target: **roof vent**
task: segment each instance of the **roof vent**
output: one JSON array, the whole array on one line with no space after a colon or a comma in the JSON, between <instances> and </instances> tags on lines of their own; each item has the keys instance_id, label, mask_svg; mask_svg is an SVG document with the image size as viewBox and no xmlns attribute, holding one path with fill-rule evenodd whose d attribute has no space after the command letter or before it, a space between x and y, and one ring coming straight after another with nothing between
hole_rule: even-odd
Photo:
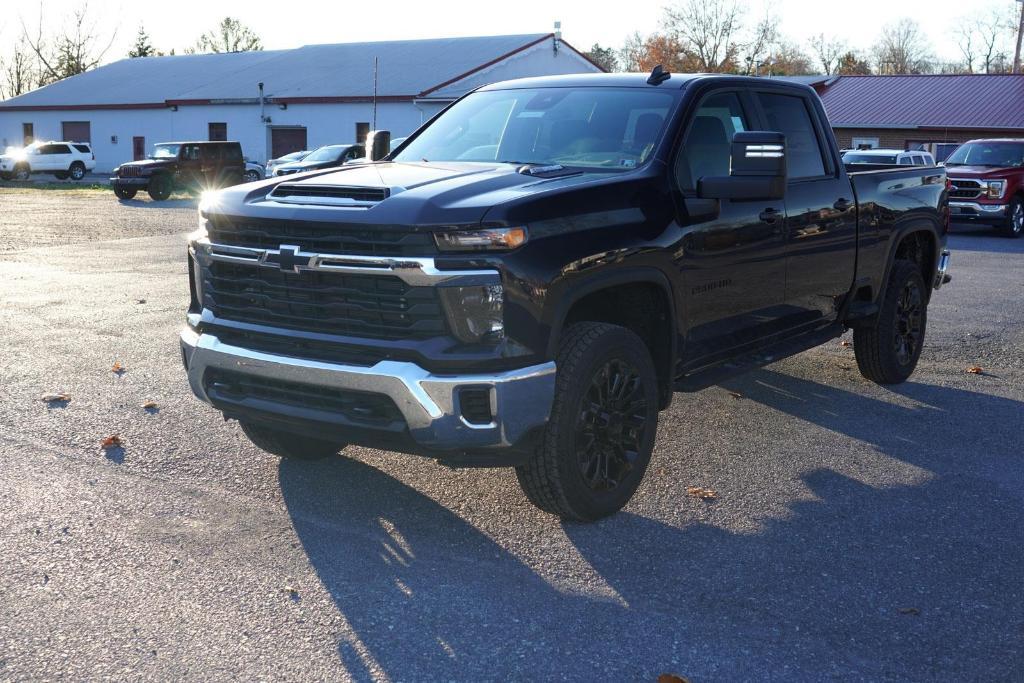
<instances>
[{"instance_id":1,"label":"roof vent","mask_svg":"<svg viewBox=\"0 0 1024 683\"><path fill-rule=\"evenodd\" d=\"M300 183L281 183L268 195L268 199L280 202L309 205L326 205L359 208L368 208L387 198L390 193L388 188L372 187L320 185Z\"/></svg>"}]
</instances>

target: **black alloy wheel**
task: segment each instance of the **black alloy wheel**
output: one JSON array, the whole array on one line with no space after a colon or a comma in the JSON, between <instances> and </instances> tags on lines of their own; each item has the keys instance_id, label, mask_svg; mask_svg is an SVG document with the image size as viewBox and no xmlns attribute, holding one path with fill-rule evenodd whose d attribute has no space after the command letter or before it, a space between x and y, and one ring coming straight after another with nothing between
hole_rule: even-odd
<instances>
[{"instance_id":1,"label":"black alloy wheel","mask_svg":"<svg viewBox=\"0 0 1024 683\"><path fill-rule=\"evenodd\" d=\"M916 358L923 340L923 295L916 280L908 280L904 285L898 297L896 307L896 322L893 341L897 360L902 367L908 365Z\"/></svg>"},{"instance_id":2,"label":"black alloy wheel","mask_svg":"<svg viewBox=\"0 0 1024 683\"><path fill-rule=\"evenodd\" d=\"M577 464L588 487L595 491L612 491L634 470L644 443L645 430L649 428L647 417L648 406L641 377L637 369L622 359L612 359L596 373L581 403L575 436Z\"/></svg>"}]
</instances>

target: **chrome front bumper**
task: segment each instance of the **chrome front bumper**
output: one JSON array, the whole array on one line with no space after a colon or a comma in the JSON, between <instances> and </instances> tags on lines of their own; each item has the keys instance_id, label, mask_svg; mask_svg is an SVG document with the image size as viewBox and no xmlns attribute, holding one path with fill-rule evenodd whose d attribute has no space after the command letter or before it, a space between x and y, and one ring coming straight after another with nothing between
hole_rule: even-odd
<instances>
[{"instance_id":1,"label":"chrome front bumper","mask_svg":"<svg viewBox=\"0 0 1024 683\"><path fill-rule=\"evenodd\" d=\"M179 336L191 388L198 398L210 404L204 385L204 374L211 368L251 374L255 376L322 387L384 394L391 398L403 416L412 439L424 448L444 450L505 447L513 445L532 429L546 424L552 406L555 384L555 364L551 362L496 374L434 375L411 362L382 361L370 367L330 363L259 352L223 343L215 335L198 333L187 327ZM485 425L471 424L462 417L458 399L461 387L489 388L494 421Z\"/></svg>"},{"instance_id":2,"label":"chrome front bumper","mask_svg":"<svg viewBox=\"0 0 1024 683\"><path fill-rule=\"evenodd\" d=\"M984 204L973 201L950 201L949 205L952 218L1000 218L1005 217L1007 209L1007 204Z\"/></svg>"}]
</instances>

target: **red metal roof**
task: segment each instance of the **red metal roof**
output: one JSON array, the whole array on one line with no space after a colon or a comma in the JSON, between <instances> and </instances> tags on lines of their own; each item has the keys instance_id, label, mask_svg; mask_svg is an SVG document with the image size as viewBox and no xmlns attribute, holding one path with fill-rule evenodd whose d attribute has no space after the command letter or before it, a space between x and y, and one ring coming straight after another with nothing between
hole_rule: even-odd
<instances>
[{"instance_id":1,"label":"red metal roof","mask_svg":"<svg viewBox=\"0 0 1024 683\"><path fill-rule=\"evenodd\" d=\"M827 82L821 88L821 97L833 127L910 128L939 128L1024 129L1024 75L975 75L842 76Z\"/></svg>"}]
</instances>

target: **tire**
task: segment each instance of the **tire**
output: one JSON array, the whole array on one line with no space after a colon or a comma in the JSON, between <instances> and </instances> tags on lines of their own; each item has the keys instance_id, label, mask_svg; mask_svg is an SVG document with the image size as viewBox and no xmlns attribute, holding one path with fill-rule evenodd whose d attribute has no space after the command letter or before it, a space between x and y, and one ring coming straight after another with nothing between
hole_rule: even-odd
<instances>
[{"instance_id":1,"label":"tire","mask_svg":"<svg viewBox=\"0 0 1024 683\"><path fill-rule=\"evenodd\" d=\"M86 169L84 163L77 161L71 164L68 171L71 179L77 181L82 180L86 174Z\"/></svg>"},{"instance_id":2,"label":"tire","mask_svg":"<svg viewBox=\"0 0 1024 683\"><path fill-rule=\"evenodd\" d=\"M859 370L864 377L879 384L898 384L909 378L916 367L924 342L927 319L927 290L918 265L914 262L906 260L897 260L893 265L874 326L854 328L854 350Z\"/></svg>"},{"instance_id":3,"label":"tire","mask_svg":"<svg viewBox=\"0 0 1024 683\"><path fill-rule=\"evenodd\" d=\"M250 441L260 449L283 458L299 460L319 460L337 455L347 444L290 433L249 422L241 422L240 426Z\"/></svg>"},{"instance_id":4,"label":"tire","mask_svg":"<svg viewBox=\"0 0 1024 683\"><path fill-rule=\"evenodd\" d=\"M137 195L137 189L130 187L114 186L114 192L117 197L122 200L131 200Z\"/></svg>"},{"instance_id":5,"label":"tire","mask_svg":"<svg viewBox=\"0 0 1024 683\"><path fill-rule=\"evenodd\" d=\"M60 171L54 173L54 177L59 180L64 180L68 178L68 172Z\"/></svg>"},{"instance_id":6,"label":"tire","mask_svg":"<svg viewBox=\"0 0 1024 683\"><path fill-rule=\"evenodd\" d=\"M244 173L243 180L245 182L254 182L258 181L262 179L260 175L257 171L253 170L248 170Z\"/></svg>"},{"instance_id":7,"label":"tire","mask_svg":"<svg viewBox=\"0 0 1024 683\"><path fill-rule=\"evenodd\" d=\"M652 454L658 419L658 389L654 365L647 347L637 335L623 327L602 323L584 322L569 327L560 345L558 354L556 387L552 411L541 442L531 460L516 468L517 479L527 498L540 509L569 520L593 521L617 512L629 501L641 482Z\"/></svg>"},{"instance_id":8,"label":"tire","mask_svg":"<svg viewBox=\"0 0 1024 683\"><path fill-rule=\"evenodd\" d=\"M30 176L30 167L26 164L22 164L15 167L13 175L13 179L19 181L25 181L29 180Z\"/></svg>"},{"instance_id":9,"label":"tire","mask_svg":"<svg viewBox=\"0 0 1024 683\"><path fill-rule=\"evenodd\" d=\"M150 197L155 201L163 201L169 199L171 192L171 183L169 178L165 175L155 175L150 180L147 191Z\"/></svg>"},{"instance_id":10,"label":"tire","mask_svg":"<svg viewBox=\"0 0 1024 683\"><path fill-rule=\"evenodd\" d=\"M1006 236L1013 238L1019 238L1024 232L1024 199L1020 196L1015 196L1008 205L1008 213L1007 218L1003 226L1003 231Z\"/></svg>"}]
</instances>

